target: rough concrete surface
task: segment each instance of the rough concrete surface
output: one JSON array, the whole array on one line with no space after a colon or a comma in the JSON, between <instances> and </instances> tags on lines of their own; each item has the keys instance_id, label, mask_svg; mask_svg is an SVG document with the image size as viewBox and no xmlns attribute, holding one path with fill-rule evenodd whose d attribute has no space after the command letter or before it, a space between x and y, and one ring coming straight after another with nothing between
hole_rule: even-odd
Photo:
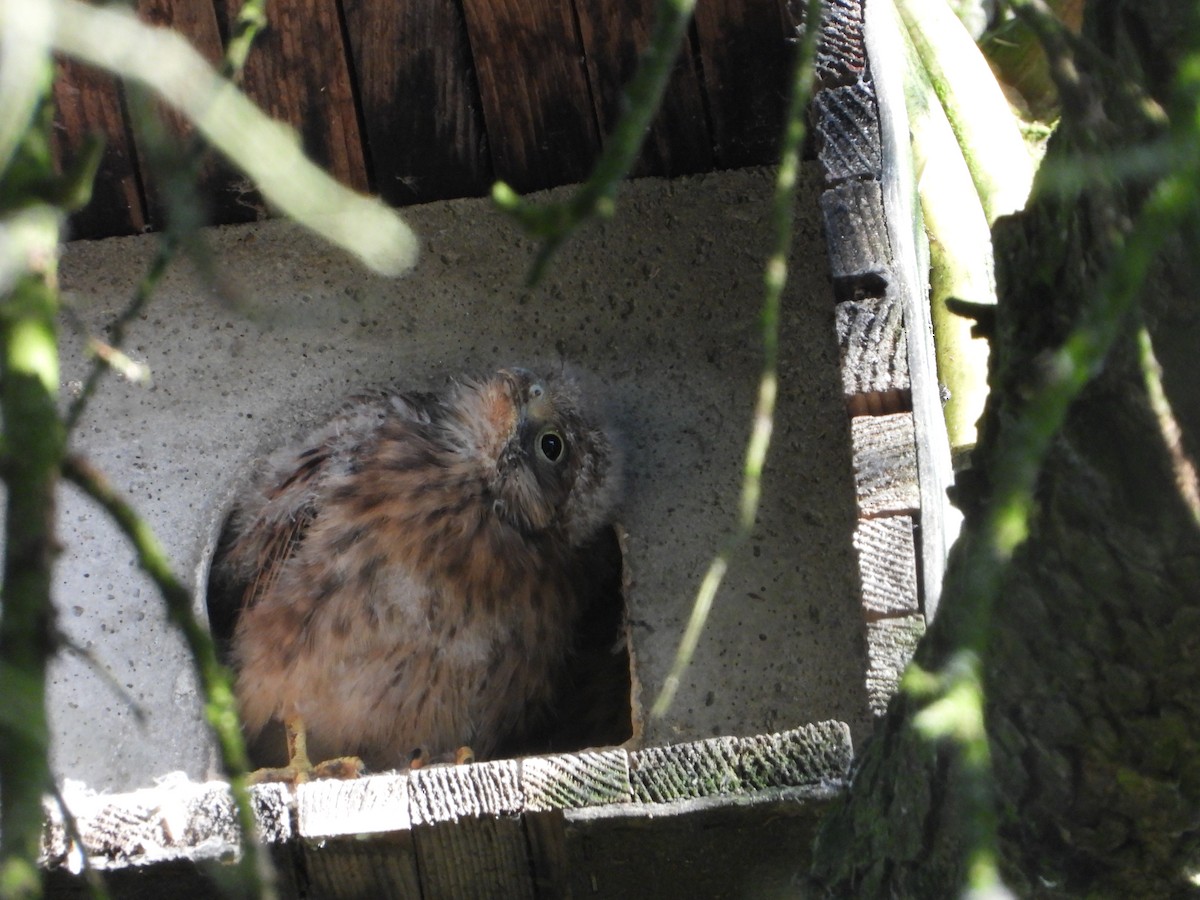
<instances>
[{"instance_id":1,"label":"rough concrete surface","mask_svg":"<svg viewBox=\"0 0 1200 900\"><path fill-rule=\"evenodd\" d=\"M176 264L126 342L130 355L150 365L151 387L108 377L73 436L73 448L86 454L135 503L163 541L179 573L202 593L213 543L230 499L255 457L321 419L349 392L368 385L430 386L447 374L485 372L504 364L571 366L593 373L625 442L628 489L621 520L628 531L631 618L642 703L648 707L665 677L704 568L735 520L742 462L761 358L758 328L762 264L768 243L769 172L749 170L674 181L642 180L625 186L615 219L589 228L561 250L543 286L529 292L522 284L537 246L482 199L437 203L404 211L424 243L417 270L398 281L376 277L318 239L283 221L214 229L207 234L217 279L249 312L223 304L186 263ZM853 550L854 494L825 245L818 224L815 171L802 181L792 273L783 305L779 409L758 529L726 579L694 662L666 719L647 721L643 744L775 731L830 717L848 722L860 740L868 726L862 620ZM63 487L56 597L61 627L107 669L128 698L77 657L62 654L52 667L50 696L56 773L98 789L131 790L175 769L200 779L213 772L214 758L185 649L166 621L161 602L117 531L76 490ZM63 389L69 398L86 372L81 327L99 332L124 306L155 249L153 236L68 244L62 262L63 289L80 325L63 325Z\"/></svg>"}]
</instances>

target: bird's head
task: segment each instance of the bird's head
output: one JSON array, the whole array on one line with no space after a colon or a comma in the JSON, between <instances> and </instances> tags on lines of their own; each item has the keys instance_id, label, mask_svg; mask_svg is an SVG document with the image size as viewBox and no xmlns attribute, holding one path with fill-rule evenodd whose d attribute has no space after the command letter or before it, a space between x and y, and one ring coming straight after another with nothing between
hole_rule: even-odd
<instances>
[{"instance_id":1,"label":"bird's head","mask_svg":"<svg viewBox=\"0 0 1200 900\"><path fill-rule=\"evenodd\" d=\"M542 377L522 368L505 369L484 380L463 382L458 386L452 427L463 450L479 465L493 501L493 513L522 532L533 533L554 529L563 532L571 545L582 544L610 520L619 495L621 476L617 449L594 414L582 405L578 384L565 377Z\"/></svg>"}]
</instances>

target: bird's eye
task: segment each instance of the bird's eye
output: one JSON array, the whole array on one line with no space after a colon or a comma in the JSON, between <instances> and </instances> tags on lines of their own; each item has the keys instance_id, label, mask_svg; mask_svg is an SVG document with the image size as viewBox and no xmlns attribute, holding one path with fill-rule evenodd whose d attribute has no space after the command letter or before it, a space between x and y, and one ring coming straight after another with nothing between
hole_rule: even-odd
<instances>
[{"instance_id":1,"label":"bird's eye","mask_svg":"<svg viewBox=\"0 0 1200 900\"><path fill-rule=\"evenodd\" d=\"M529 395L531 399L539 399L544 393L544 388L539 382L534 384L529 387Z\"/></svg>"},{"instance_id":2,"label":"bird's eye","mask_svg":"<svg viewBox=\"0 0 1200 900\"><path fill-rule=\"evenodd\" d=\"M551 463L557 462L563 457L566 447L564 439L558 431L552 429L548 429L541 432L537 438L537 449L541 456Z\"/></svg>"}]
</instances>

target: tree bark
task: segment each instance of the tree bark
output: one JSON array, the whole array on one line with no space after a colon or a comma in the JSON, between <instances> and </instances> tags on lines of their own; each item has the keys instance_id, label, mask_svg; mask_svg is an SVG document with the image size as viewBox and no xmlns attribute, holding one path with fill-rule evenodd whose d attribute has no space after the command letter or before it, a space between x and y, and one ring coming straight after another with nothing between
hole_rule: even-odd
<instances>
[{"instance_id":1,"label":"tree bark","mask_svg":"<svg viewBox=\"0 0 1200 900\"><path fill-rule=\"evenodd\" d=\"M1194 386L1200 347L1200 242L1193 209L1188 229L1170 239L1106 363L1071 407L1040 473L1030 531L1007 570L981 659L994 783L992 789L1004 881L1020 896L1182 897L1198 892L1187 876L1200 862L1200 535L1190 462L1200 448L1200 393ZM992 337L991 394L970 476L958 483L956 499L967 513L963 537L951 556L938 618L917 651L917 663L934 671L952 657L963 630L966 549L978 536L1004 434L1019 427L1028 394L1056 374L1046 366L1097 289L1151 188L1149 181L1092 181L1079 194L1061 194L1051 179L1042 179L1026 212L999 223L994 234L1000 300ZM968 880L970 839L981 823L964 820L954 792L974 783L963 774L967 761L950 746L929 744L912 726L919 701L900 694L861 755L849 795L825 821L817 846L813 885L834 896L954 896ZM1076 55L1079 94L1064 97L1064 119L1048 153L1047 162L1121 152L1166 136L1167 126L1154 103L1168 107L1170 89L1191 33L1194 4L1091 0L1082 36L1093 51ZM1148 391L1137 334L1143 324L1162 369L1162 386L1173 416Z\"/></svg>"}]
</instances>

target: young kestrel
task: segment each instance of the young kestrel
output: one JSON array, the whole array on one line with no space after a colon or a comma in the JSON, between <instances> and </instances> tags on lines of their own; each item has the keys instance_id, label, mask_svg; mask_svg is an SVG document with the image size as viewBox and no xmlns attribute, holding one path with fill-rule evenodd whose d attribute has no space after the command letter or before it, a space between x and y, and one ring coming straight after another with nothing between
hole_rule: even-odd
<instances>
[{"instance_id":1,"label":"young kestrel","mask_svg":"<svg viewBox=\"0 0 1200 900\"><path fill-rule=\"evenodd\" d=\"M457 381L438 394L380 394L354 400L328 425L274 456L231 513L212 568L210 597L239 609L231 643L237 695L247 736L253 741L273 722L286 726L292 776L311 774L305 743L313 759L350 755L376 770L449 759L466 746L482 759L534 729L555 691L583 601L581 552L611 520L620 482L617 456L606 433L581 410L577 387L570 380L539 377L524 369L507 369L483 379Z\"/></svg>"}]
</instances>

